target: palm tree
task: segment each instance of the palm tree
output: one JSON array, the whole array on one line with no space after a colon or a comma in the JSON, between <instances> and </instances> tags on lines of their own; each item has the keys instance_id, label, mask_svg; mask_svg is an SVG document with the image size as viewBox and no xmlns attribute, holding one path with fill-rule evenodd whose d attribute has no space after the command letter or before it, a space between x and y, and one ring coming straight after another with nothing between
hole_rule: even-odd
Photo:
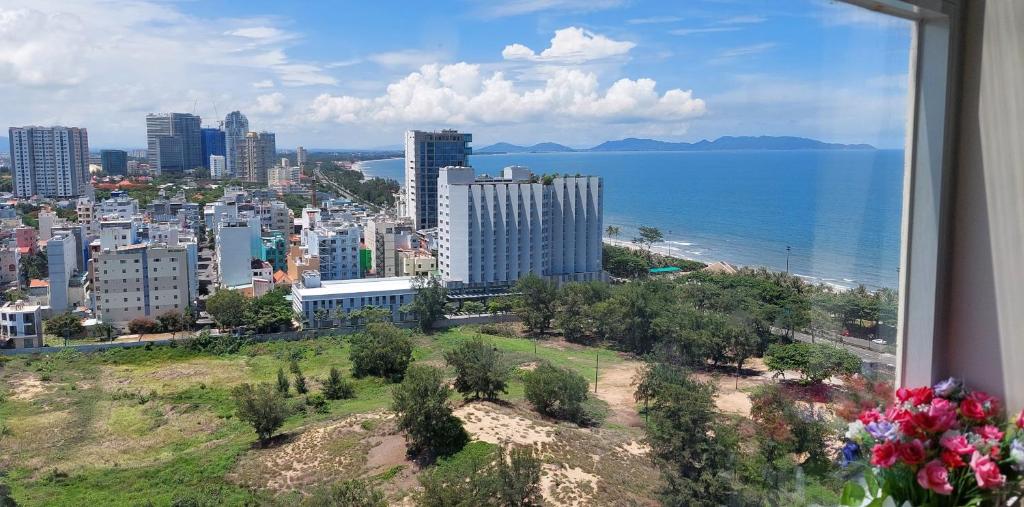
<instances>
[{"instance_id":1,"label":"palm tree","mask_svg":"<svg viewBox=\"0 0 1024 507\"><path fill-rule=\"evenodd\" d=\"M608 237L614 239L618 236L620 232L620 228L617 226L609 225L606 229L606 233Z\"/></svg>"},{"instance_id":2,"label":"palm tree","mask_svg":"<svg viewBox=\"0 0 1024 507\"><path fill-rule=\"evenodd\" d=\"M329 310L321 308L316 310L313 312L316 323L316 327L319 328L323 327L323 321L327 319L329 315Z\"/></svg>"}]
</instances>

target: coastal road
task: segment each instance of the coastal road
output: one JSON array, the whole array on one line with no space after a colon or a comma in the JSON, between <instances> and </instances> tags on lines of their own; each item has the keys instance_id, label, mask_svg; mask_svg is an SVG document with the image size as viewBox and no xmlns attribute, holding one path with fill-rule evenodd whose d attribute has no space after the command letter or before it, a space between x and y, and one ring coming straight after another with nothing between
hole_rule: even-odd
<instances>
[{"instance_id":1,"label":"coastal road","mask_svg":"<svg viewBox=\"0 0 1024 507\"><path fill-rule=\"evenodd\" d=\"M874 351L852 345L848 343L842 343L821 337L816 337L813 341L816 343L827 343L844 349L860 357L863 361L883 364L895 368L896 364L896 359L895 355L887 353ZM811 343L813 338L810 335L799 332L794 332L794 339L804 342Z\"/></svg>"},{"instance_id":2,"label":"coastal road","mask_svg":"<svg viewBox=\"0 0 1024 507\"><path fill-rule=\"evenodd\" d=\"M315 166L314 171L317 180L324 183L335 190L342 197L356 203L359 203L374 211L381 211L378 207L363 200L345 189L324 174L324 172L319 168Z\"/></svg>"}]
</instances>

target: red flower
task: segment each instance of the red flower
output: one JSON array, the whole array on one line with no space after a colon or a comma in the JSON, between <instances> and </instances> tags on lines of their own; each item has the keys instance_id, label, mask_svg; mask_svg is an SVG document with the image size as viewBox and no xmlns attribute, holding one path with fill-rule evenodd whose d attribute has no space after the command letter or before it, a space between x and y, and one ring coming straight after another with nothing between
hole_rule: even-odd
<instances>
[{"instance_id":1,"label":"red flower","mask_svg":"<svg viewBox=\"0 0 1024 507\"><path fill-rule=\"evenodd\" d=\"M1006 476L1000 473L999 467L997 463L987 456L983 456L976 452L972 457L970 464L971 468L974 470L976 479L979 487L983 489L996 489L1005 486Z\"/></svg>"},{"instance_id":2,"label":"red flower","mask_svg":"<svg viewBox=\"0 0 1024 507\"><path fill-rule=\"evenodd\" d=\"M966 464L963 460L960 454L949 450L943 450L941 454L941 458L944 464L949 468L953 469L965 466Z\"/></svg>"},{"instance_id":3,"label":"red flower","mask_svg":"<svg viewBox=\"0 0 1024 507\"><path fill-rule=\"evenodd\" d=\"M899 458L903 460L906 464L915 465L924 462L925 456L925 451L923 443L919 440L915 439L907 443L900 444L898 451Z\"/></svg>"},{"instance_id":4,"label":"red flower","mask_svg":"<svg viewBox=\"0 0 1024 507\"><path fill-rule=\"evenodd\" d=\"M897 457L897 449L895 444L889 440L881 444L876 444L872 449L871 465L883 468L888 468L895 464Z\"/></svg>"},{"instance_id":5,"label":"red flower","mask_svg":"<svg viewBox=\"0 0 1024 507\"><path fill-rule=\"evenodd\" d=\"M910 401L914 406L930 403L933 397L933 393L931 388L927 386L909 389L907 388L902 388L898 389L896 395L899 402L904 403Z\"/></svg>"},{"instance_id":6,"label":"red flower","mask_svg":"<svg viewBox=\"0 0 1024 507\"><path fill-rule=\"evenodd\" d=\"M873 408L862 412L858 417L858 418L862 423L866 425L872 422L876 422L882 419L882 415L877 408Z\"/></svg>"},{"instance_id":7,"label":"red flower","mask_svg":"<svg viewBox=\"0 0 1024 507\"><path fill-rule=\"evenodd\" d=\"M999 401L995 398L982 391L976 391L971 393L962 401L960 406L962 414L966 417L973 420L984 420L998 413L999 409Z\"/></svg>"},{"instance_id":8,"label":"red flower","mask_svg":"<svg viewBox=\"0 0 1024 507\"><path fill-rule=\"evenodd\" d=\"M991 425L986 425L977 429L976 433L986 440L998 442L1004 437L1004 433L995 426Z\"/></svg>"},{"instance_id":9,"label":"red flower","mask_svg":"<svg viewBox=\"0 0 1024 507\"><path fill-rule=\"evenodd\" d=\"M1017 418L1016 423L1017 427L1021 429L1024 429L1024 410L1023 408Z\"/></svg>"},{"instance_id":10,"label":"red flower","mask_svg":"<svg viewBox=\"0 0 1024 507\"><path fill-rule=\"evenodd\" d=\"M943 399L934 399L927 409L916 413L911 416L910 423L910 427L908 433L912 433L916 434L921 432L940 433L944 432L954 426L956 422L956 415L955 406Z\"/></svg>"},{"instance_id":11,"label":"red flower","mask_svg":"<svg viewBox=\"0 0 1024 507\"><path fill-rule=\"evenodd\" d=\"M897 423L904 423L910 420L912 413L909 411L897 405L893 405L886 410L885 418Z\"/></svg>"},{"instance_id":12,"label":"red flower","mask_svg":"<svg viewBox=\"0 0 1024 507\"><path fill-rule=\"evenodd\" d=\"M932 460L918 471L916 478L918 483L922 488L930 490L942 495L948 495L953 491L953 487L949 483L948 471L943 464L943 463L937 460Z\"/></svg>"}]
</instances>

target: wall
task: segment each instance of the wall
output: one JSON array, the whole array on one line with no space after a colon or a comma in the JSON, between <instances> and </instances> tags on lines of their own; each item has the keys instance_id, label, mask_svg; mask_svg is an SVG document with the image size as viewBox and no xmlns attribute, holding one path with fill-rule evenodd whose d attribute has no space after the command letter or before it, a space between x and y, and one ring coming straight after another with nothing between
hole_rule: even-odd
<instances>
[{"instance_id":1,"label":"wall","mask_svg":"<svg viewBox=\"0 0 1024 507\"><path fill-rule=\"evenodd\" d=\"M1006 397L1010 409L1019 410L1024 404L1024 319L1024 141L1024 3L1018 0L970 0L967 4L958 158L955 171L955 190L948 286L950 296L946 316L947 335L944 347L940 349L939 374L962 376L971 385Z\"/></svg>"}]
</instances>

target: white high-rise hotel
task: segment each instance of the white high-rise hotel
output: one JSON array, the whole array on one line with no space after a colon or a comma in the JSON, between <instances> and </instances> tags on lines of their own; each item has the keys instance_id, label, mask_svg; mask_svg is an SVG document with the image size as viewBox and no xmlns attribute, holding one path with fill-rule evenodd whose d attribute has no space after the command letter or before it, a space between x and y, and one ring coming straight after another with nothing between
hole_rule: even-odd
<instances>
[{"instance_id":1,"label":"white high-rise hotel","mask_svg":"<svg viewBox=\"0 0 1024 507\"><path fill-rule=\"evenodd\" d=\"M440 169L438 181L438 266L444 280L452 288L480 288L509 286L530 272L560 282L602 280L603 181L600 177L591 176L536 178L524 167L507 167L499 178L477 177L472 167L445 167Z\"/></svg>"}]
</instances>

